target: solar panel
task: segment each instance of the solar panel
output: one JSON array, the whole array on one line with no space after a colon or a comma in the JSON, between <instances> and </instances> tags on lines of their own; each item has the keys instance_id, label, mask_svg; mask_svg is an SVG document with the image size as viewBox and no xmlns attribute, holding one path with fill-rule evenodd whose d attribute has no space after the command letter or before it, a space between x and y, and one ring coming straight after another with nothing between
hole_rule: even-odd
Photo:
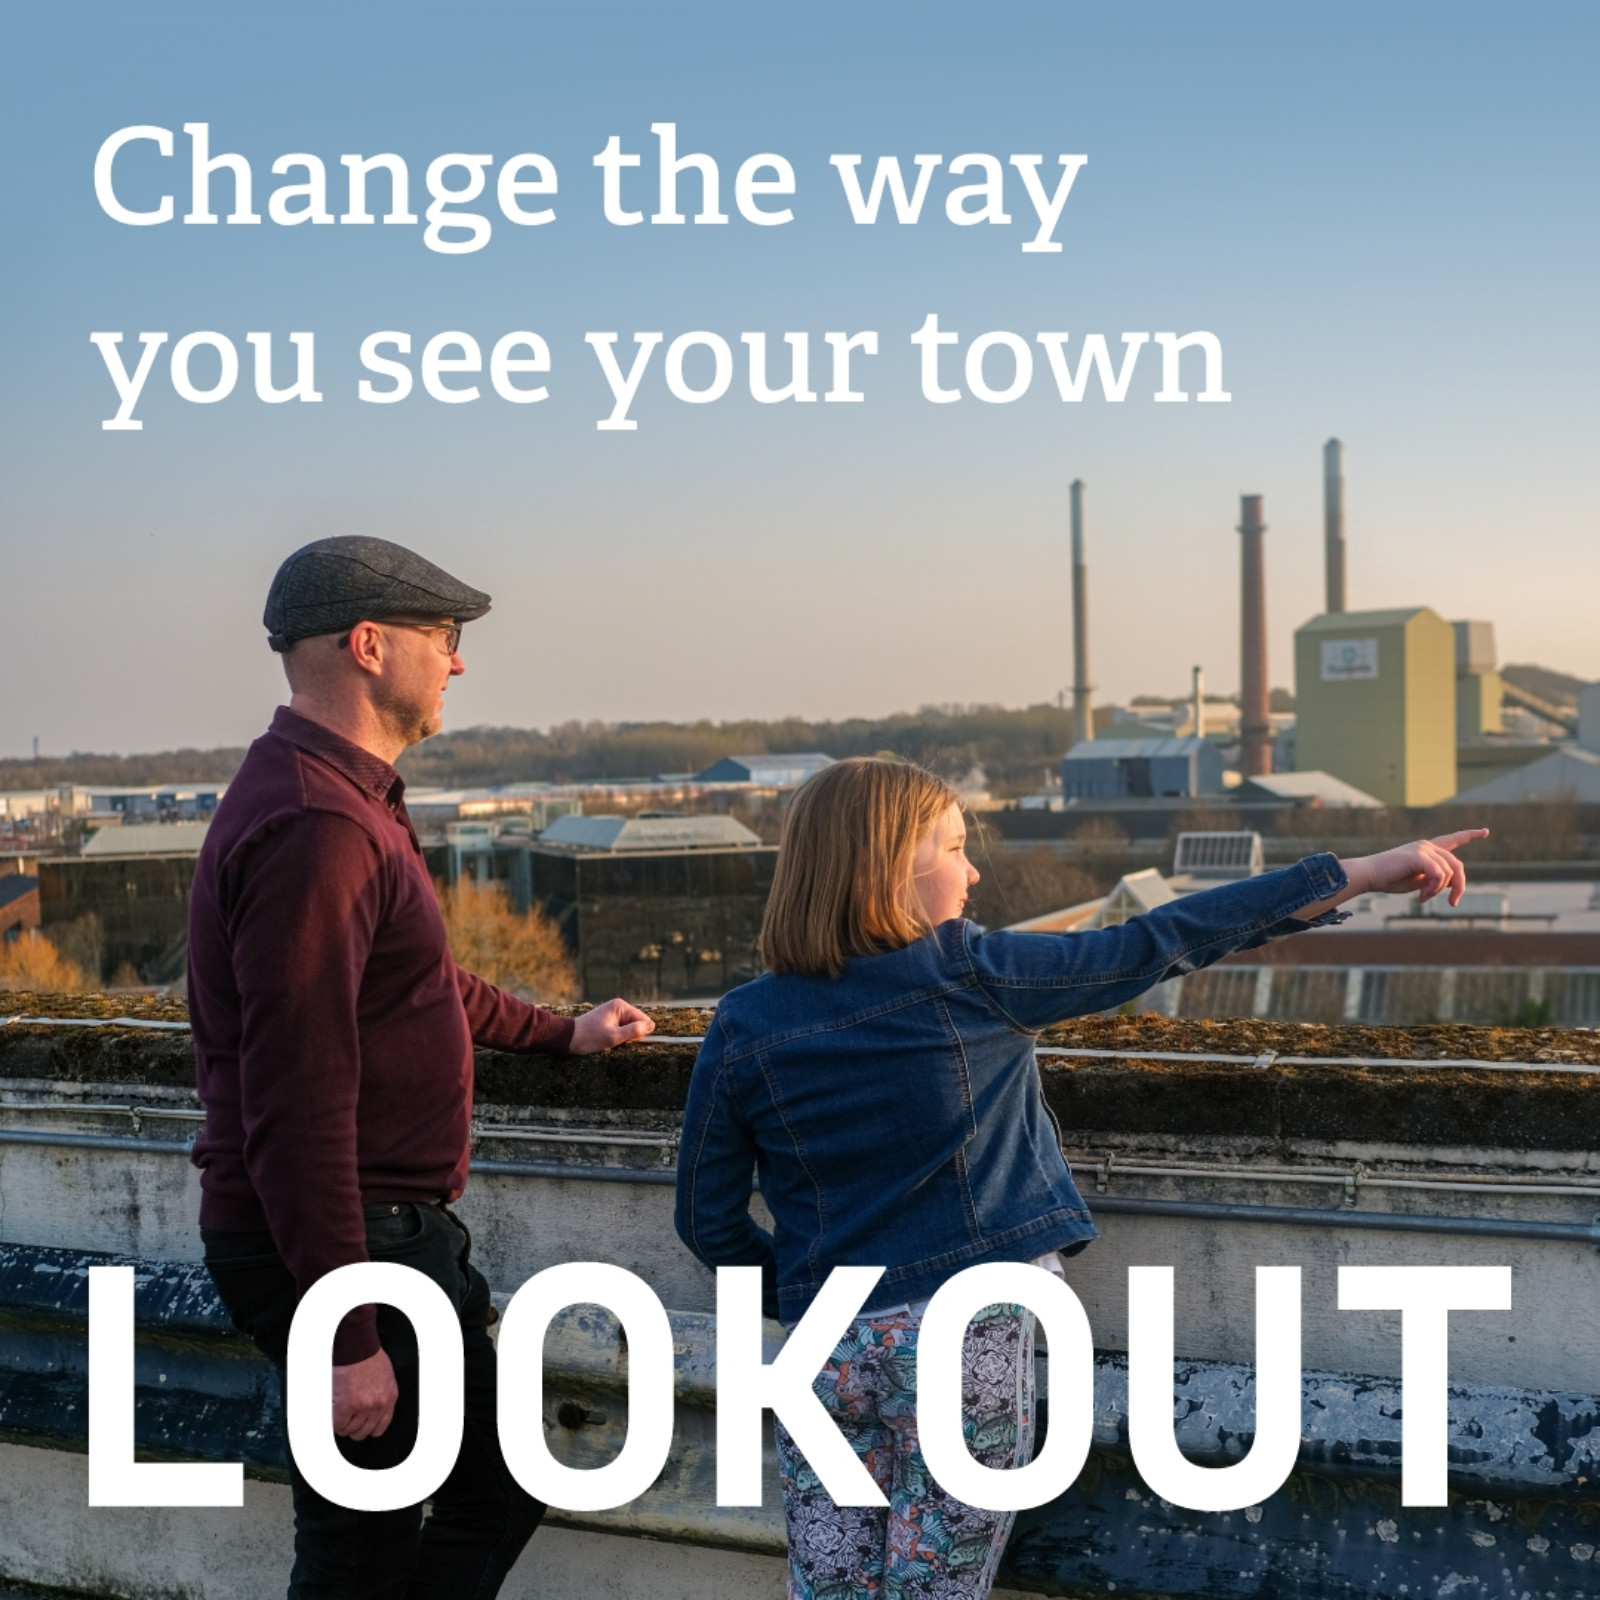
<instances>
[{"instance_id":1,"label":"solar panel","mask_svg":"<svg viewBox=\"0 0 1600 1600\"><path fill-rule=\"evenodd\" d=\"M1187 874L1193 877L1227 879L1254 876L1263 871L1263 854L1260 834L1252 831L1185 832L1178 835L1173 870L1175 874Z\"/></svg>"}]
</instances>

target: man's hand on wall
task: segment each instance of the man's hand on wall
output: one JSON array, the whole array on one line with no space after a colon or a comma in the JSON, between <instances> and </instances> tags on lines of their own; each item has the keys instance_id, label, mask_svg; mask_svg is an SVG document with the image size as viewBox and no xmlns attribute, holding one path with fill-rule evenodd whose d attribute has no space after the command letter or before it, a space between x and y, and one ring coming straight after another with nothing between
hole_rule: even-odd
<instances>
[{"instance_id":1,"label":"man's hand on wall","mask_svg":"<svg viewBox=\"0 0 1600 1600\"><path fill-rule=\"evenodd\" d=\"M333 1431L338 1435L357 1440L382 1435L390 1424L398 1398L398 1389L389 1357L381 1348L375 1355L357 1363L333 1367Z\"/></svg>"},{"instance_id":2,"label":"man's hand on wall","mask_svg":"<svg viewBox=\"0 0 1600 1600\"><path fill-rule=\"evenodd\" d=\"M654 1031L654 1023L642 1011L618 997L595 1007L577 1018L568 1051L573 1054L587 1054L607 1050L617 1045L646 1037Z\"/></svg>"}]
</instances>

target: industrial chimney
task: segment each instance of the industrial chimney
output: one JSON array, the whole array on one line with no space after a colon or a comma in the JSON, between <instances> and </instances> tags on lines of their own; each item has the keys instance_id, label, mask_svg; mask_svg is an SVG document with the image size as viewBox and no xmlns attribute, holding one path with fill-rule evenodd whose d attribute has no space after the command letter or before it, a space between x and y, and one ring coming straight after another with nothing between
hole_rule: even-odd
<instances>
[{"instance_id":1,"label":"industrial chimney","mask_svg":"<svg viewBox=\"0 0 1600 1600\"><path fill-rule=\"evenodd\" d=\"M1272 732L1269 714L1263 546L1262 496L1256 495L1241 496L1241 520L1238 530L1241 535L1241 744L1240 771L1244 777L1267 775L1272 771Z\"/></svg>"},{"instance_id":2,"label":"industrial chimney","mask_svg":"<svg viewBox=\"0 0 1600 1600\"><path fill-rule=\"evenodd\" d=\"M1324 474L1326 613L1343 613L1346 609L1344 507L1344 480L1342 466L1342 443L1336 438L1330 438L1324 446Z\"/></svg>"},{"instance_id":3,"label":"industrial chimney","mask_svg":"<svg viewBox=\"0 0 1600 1600\"><path fill-rule=\"evenodd\" d=\"M1088 665L1087 612L1087 578L1083 539L1083 483L1075 478L1070 487L1070 500L1074 650L1072 737L1074 744L1094 738Z\"/></svg>"},{"instance_id":4,"label":"industrial chimney","mask_svg":"<svg viewBox=\"0 0 1600 1600\"><path fill-rule=\"evenodd\" d=\"M1193 730L1193 737L1201 738L1205 737L1204 714L1204 687L1203 670L1198 664L1192 668Z\"/></svg>"}]
</instances>

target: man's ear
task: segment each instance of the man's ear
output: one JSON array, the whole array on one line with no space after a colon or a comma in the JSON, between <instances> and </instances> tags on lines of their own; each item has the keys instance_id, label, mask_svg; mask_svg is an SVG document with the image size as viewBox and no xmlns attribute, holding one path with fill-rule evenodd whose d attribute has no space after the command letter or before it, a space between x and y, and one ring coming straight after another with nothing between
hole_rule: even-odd
<instances>
[{"instance_id":1,"label":"man's ear","mask_svg":"<svg viewBox=\"0 0 1600 1600\"><path fill-rule=\"evenodd\" d=\"M358 669L374 676L381 674L385 653L385 642L382 630L378 624L368 621L362 621L349 630L347 649L352 660Z\"/></svg>"}]
</instances>

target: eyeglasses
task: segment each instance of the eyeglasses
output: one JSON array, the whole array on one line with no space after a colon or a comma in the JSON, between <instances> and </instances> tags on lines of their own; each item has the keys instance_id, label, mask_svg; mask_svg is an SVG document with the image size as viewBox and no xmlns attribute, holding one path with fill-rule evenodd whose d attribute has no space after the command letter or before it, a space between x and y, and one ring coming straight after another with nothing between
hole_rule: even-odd
<instances>
[{"instance_id":1,"label":"eyeglasses","mask_svg":"<svg viewBox=\"0 0 1600 1600\"><path fill-rule=\"evenodd\" d=\"M380 621L379 626L402 628L427 633L441 633L445 636L443 654L452 655L458 651L464 625L456 622L428 624L396 620ZM343 649L348 646L351 635L348 631L340 636L336 648Z\"/></svg>"},{"instance_id":2,"label":"eyeglasses","mask_svg":"<svg viewBox=\"0 0 1600 1600\"><path fill-rule=\"evenodd\" d=\"M382 625L402 628L427 633L444 635L444 653L451 655L455 654L459 646L464 625L455 622L436 624L427 624L407 622L390 622Z\"/></svg>"}]
</instances>

